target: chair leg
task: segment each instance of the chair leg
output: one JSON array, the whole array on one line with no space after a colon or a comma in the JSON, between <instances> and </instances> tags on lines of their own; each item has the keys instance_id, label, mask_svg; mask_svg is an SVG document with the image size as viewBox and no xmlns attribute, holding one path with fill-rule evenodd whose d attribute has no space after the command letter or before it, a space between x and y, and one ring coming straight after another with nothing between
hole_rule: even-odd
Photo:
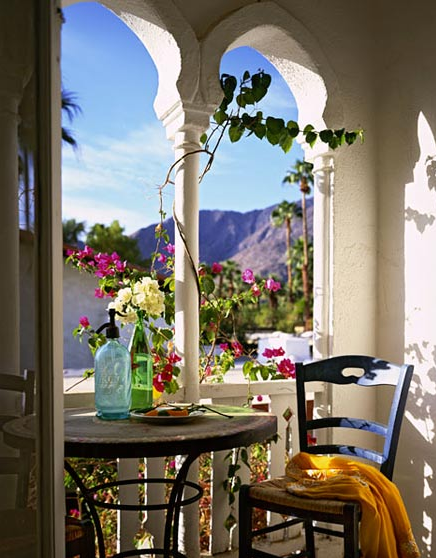
<instances>
[{"instance_id":1,"label":"chair leg","mask_svg":"<svg viewBox=\"0 0 436 558\"><path fill-rule=\"evenodd\" d=\"M360 554L359 545L359 519L357 510L357 506L350 506L350 509L346 513L346 520L344 524L344 558L359 558Z\"/></svg>"},{"instance_id":2,"label":"chair leg","mask_svg":"<svg viewBox=\"0 0 436 558\"><path fill-rule=\"evenodd\" d=\"M252 553L252 521L253 509L249 502L249 485L243 485L240 490L239 501L239 558L250 558Z\"/></svg>"},{"instance_id":3,"label":"chair leg","mask_svg":"<svg viewBox=\"0 0 436 558\"><path fill-rule=\"evenodd\" d=\"M315 548L314 535L313 524L311 520L308 520L304 522L305 535L306 547L306 551L307 553L309 558L315 558Z\"/></svg>"}]
</instances>

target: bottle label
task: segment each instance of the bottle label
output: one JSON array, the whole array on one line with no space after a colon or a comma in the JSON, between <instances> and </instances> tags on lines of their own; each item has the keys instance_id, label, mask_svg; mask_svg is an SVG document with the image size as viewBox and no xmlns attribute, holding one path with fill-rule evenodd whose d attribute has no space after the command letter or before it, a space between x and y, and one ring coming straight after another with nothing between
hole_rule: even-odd
<instances>
[{"instance_id":1,"label":"bottle label","mask_svg":"<svg viewBox=\"0 0 436 558\"><path fill-rule=\"evenodd\" d=\"M152 388L153 376L152 359L151 355L144 353L134 353L132 360L132 400L131 409L144 409L152 406L153 402L153 392Z\"/></svg>"}]
</instances>

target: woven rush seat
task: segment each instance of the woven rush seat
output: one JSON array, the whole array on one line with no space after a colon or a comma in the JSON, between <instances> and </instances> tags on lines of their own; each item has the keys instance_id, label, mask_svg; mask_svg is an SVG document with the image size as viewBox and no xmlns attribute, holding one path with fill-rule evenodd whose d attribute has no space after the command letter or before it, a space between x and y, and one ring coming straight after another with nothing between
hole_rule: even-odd
<instances>
[{"instance_id":1,"label":"woven rush seat","mask_svg":"<svg viewBox=\"0 0 436 558\"><path fill-rule=\"evenodd\" d=\"M300 510L304 510L341 515L347 502L338 500L322 499L314 499L297 496L287 491L287 484L292 481L289 477L284 476L260 482L255 485L251 485L249 489L249 494L250 498L265 502L273 503L277 505L282 505L290 508L295 507ZM352 502L358 505L358 502Z\"/></svg>"}]
</instances>

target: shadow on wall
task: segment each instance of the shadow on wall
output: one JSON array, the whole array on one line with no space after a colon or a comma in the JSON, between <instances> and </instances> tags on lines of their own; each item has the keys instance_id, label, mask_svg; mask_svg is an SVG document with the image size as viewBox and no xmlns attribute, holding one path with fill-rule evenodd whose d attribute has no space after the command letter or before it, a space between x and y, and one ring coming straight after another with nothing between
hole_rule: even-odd
<instances>
[{"instance_id":1,"label":"shadow on wall","mask_svg":"<svg viewBox=\"0 0 436 558\"><path fill-rule=\"evenodd\" d=\"M413 179L406 185L404 204L405 227L404 236L404 270L405 350L408 362L415 363L415 372L409 396L403 431L401 481L399 482L414 531L415 537L424 558L431 558L434 545L432 538L433 525L436 520L435 490L434 477L436 466L434 451L436 404L436 338L432 332L436 331L435 322L436 293L434 287L436 276L434 269L434 254L436 211L436 143L432 127L423 112L419 112L417 118L417 136L420 150L413 172Z\"/></svg>"},{"instance_id":2,"label":"shadow on wall","mask_svg":"<svg viewBox=\"0 0 436 558\"><path fill-rule=\"evenodd\" d=\"M433 541L432 540L433 524L436 519L434 511L435 474L436 460L427 458L434 455L433 445L435 436L436 392L436 346L423 341L421 344L415 343L406 346L406 354L416 363L414 375L409 395L402 435L402 442L403 465L402 474L409 482L404 483L405 489L403 495L413 527L415 537L424 558L430 558L432 554ZM406 504L413 501L413 505ZM414 482L409 481L414 478Z\"/></svg>"}]
</instances>

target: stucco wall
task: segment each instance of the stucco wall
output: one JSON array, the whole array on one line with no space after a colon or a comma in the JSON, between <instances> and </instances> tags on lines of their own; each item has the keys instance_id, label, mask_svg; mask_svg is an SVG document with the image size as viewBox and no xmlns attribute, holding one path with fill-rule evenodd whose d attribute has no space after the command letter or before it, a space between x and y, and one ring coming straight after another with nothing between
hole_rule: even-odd
<instances>
[{"instance_id":1,"label":"stucco wall","mask_svg":"<svg viewBox=\"0 0 436 558\"><path fill-rule=\"evenodd\" d=\"M79 325L80 316L87 316L93 328L97 328L108 321L107 309L108 299L95 298L94 292L98 285L97 278L87 273L81 272L69 264L65 264L64 269L63 287L64 317L64 369L84 369L93 367L93 359L86 342L86 337L81 343L78 338L73 338L71 331ZM127 345L132 328L127 327L120 329L121 342Z\"/></svg>"},{"instance_id":2,"label":"stucco wall","mask_svg":"<svg viewBox=\"0 0 436 558\"><path fill-rule=\"evenodd\" d=\"M436 502L434 497L436 460L434 447L436 404L436 267L434 246L436 241L436 208L435 173L429 158L436 156L436 145L434 135L436 128L436 76L433 59L428 54L436 51L436 39L431 26L436 17L436 5L430 1L412 5L404 1L397 3L396 16L390 19L384 10L384 25L379 42L378 88L379 146L378 173L379 273L377 334L378 352L393 359L404 353L404 359L415 364L415 376L407 408L406 418L400 443L399 460L395 477L400 485L424 556L434 556L433 524L436 520Z\"/></svg>"}]
</instances>

